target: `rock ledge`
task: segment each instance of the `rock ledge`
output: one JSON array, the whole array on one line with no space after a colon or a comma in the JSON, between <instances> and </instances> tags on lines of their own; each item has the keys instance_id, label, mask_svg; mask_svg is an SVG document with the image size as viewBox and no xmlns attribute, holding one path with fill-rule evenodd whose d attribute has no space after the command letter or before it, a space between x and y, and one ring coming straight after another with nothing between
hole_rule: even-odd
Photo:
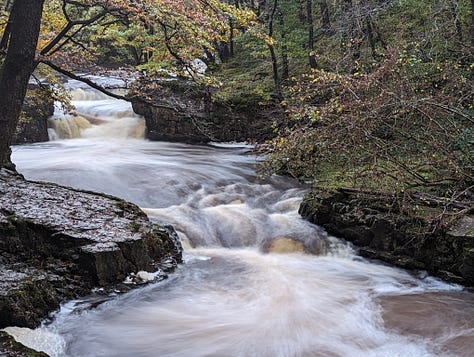
<instances>
[{"instance_id":1,"label":"rock ledge","mask_svg":"<svg viewBox=\"0 0 474 357\"><path fill-rule=\"evenodd\" d=\"M425 270L434 275L451 282L462 284L468 287L474 287L474 218L472 208L458 209L454 207L448 207L421 199L399 195L373 194L344 189L334 190L314 189L304 198L299 213L306 219L325 228L329 233L348 240L358 247L361 255L373 259L377 259L406 269ZM439 217L447 213L451 218L450 222L441 222Z\"/></svg>"},{"instance_id":2,"label":"rock ledge","mask_svg":"<svg viewBox=\"0 0 474 357\"><path fill-rule=\"evenodd\" d=\"M135 205L111 196L72 189L54 184L26 181L21 176L5 170L0 171L0 327L15 326L35 327L50 312L56 309L62 300L89 293L91 288L112 286L123 281L127 275L141 271L151 272L180 262L182 250L178 239L172 228L159 226L150 222L145 214Z\"/></svg>"}]
</instances>

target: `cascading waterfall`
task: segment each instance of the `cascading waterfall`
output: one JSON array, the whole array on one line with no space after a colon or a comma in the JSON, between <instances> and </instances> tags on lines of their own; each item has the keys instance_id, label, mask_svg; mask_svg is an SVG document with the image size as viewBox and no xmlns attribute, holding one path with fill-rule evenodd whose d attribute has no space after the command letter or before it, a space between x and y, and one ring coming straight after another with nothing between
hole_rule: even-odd
<instances>
[{"instance_id":1,"label":"cascading waterfall","mask_svg":"<svg viewBox=\"0 0 474 357\"><path fill-rule=\"evenodd\" d=\"M50 140L67 139L83 137L88 138L144 138L145 124L143 118L135 114L132 109L130 103L122 100L113 99L106 95L96 90L84 88L84 85L76 81L71 81L68 86L70 89L72 99L71 104L75 107L75 111L71 114L64 114L59 105L56 108L53 117L49 119L50 133ZM120 90L114 90L114 92L120 92Z\"/></svg>"},{"instance_id":2,"label":"cascading waterfall","mask_svg":"<svg viewBox=\"0 0 474 357\"><path fill-rule=\"evenodd\" d=\"M64 304L52 320L35 330L12 328L6 329L22 342L55 356L387 356L471 356L474 349L474 297L457 286L444 283L420 273L416 276L405 271L369 262L357 256L351 247L300 218L297 210L306 188L286 178L276 177L261 179L255 173L255 158L244 145L212 146L192 146L129 138L121 132L105 131L116 136L113 140L105 135L92 135L120 117L142 119L126 115L123 103L103 98L94 99L86 89L77 102L80 116L101 119L80 130L80 138L18 147L13 148L14 163L27 178L52 181L80 188L106 192L138 203L154 221L173 224L186 247L185 262L168 280L105 299L94 295Z\"/></svg>"}]
</instances>

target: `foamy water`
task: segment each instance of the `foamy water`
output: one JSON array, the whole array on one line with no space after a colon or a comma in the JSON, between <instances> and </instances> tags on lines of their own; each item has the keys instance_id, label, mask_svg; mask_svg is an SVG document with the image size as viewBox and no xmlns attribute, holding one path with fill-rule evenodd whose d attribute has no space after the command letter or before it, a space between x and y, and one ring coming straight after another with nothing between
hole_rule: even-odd
<instances>
[{"instance_id":1,"label":"foamy water","mask_svg":"<svg viewBox=\"0 0 474 357\"><path fill-rule=\"evenodd\" d=\"M326 234L323 230L301 219L296 211L307 188L285 178L277 177L262 179L255 174L255 159L247 145L197 146L148 141L119 135L112 138L88 136L85 128L79 138L13 148L13 158L18 168L27 178L52 181L76 187L110 193L135 202L155 221L173 224L186 246L185 263L167 280L98 302L102 297L93 296L64 304L52 321L35 330L11 328L7 331L26 344L46 351L53 356L329 356L471 356L474 349L474 297L460 288L426 276L415 276L405 271L368 262L356 255L350 246ZM108 117L113 118L113 103L103 111L101 99L90 97L81 113L99 119L95 125L101 129ZM123 103L117 103L117 113L124 113Z\"/></svg>"},{"instance_id":2,"label":"foamy water","mask_svg":"<svg viewBox=\"0 0 474 357\"><path fill-rule=\"evenodd\" d=\"M145 124L144 119L134 113L130 103L126 101L114 99L98 91L86 87L78 81L71 81L68 86L71 90L71 103L75 108L72 113L64 113L59 105L56 105L55 112L52 118L49 119L50 133L50 140L78 138L113 139L140 138L144 138Z\"/></svg>"}]
</instances>

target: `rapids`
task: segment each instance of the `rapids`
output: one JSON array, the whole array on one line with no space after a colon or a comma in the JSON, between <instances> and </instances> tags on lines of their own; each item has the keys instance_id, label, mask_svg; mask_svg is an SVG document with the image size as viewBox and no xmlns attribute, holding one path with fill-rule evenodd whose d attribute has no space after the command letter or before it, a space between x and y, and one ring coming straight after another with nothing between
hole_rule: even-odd
<instances>
[{"instance_id":1,"label":"rapids","mask_svg":"<svg viewBox=\"0 0 474 357\"><path fill-rule=\"evenodd\" d=\"M92 295L83 299L65 303L52 319L36 330L11 327L6 329L21 342L55 356L383 356L472 356L474 349L474 296L460 287L444 283L421 272L412 273L367 261L359 257L351 247L300 218L297 211L306 187L283 177L259 178L255 172L256 159L247 145L220 145L198 146L161 142L150 142L143 139L143 119L133 114L128 103L109 99L93 91L71 83L77 116L67 117L58 112L51 121L51 142L13 147L13 160L27 179L51 181L79 188L109 193L137 203L155 221L173 224L186 247L185 262L167 280L108 298ZM83 124L66 130L78 120Z\"/></svg>"}]
</instances>

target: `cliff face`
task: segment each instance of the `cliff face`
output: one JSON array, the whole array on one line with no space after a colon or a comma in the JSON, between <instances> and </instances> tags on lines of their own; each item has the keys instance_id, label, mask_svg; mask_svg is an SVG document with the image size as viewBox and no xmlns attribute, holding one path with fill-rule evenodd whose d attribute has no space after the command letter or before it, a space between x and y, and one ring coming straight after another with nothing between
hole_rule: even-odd
<instances>
[{"instance_id":1,"label":"cliff face","mask_svg":"<svg viewBox=\"0 0 474 357\"><path fill-rule=\"evenodd\" d=\"M18 144L39 142L48 141L48 137L47 122L49 117L53 115L54 111L54 104L53 100L38 89L29 89L25 98L21 114L15 135L13 139L13 144Z\"/></svg>"},{"instance_id":2,"label":"cliff face","mask_svg":"<svg viewBox=\"0 0 474 357\"><path fill-rule=\"evenodd\" d=\"M57 308L62 300L89 293L92 287L109 287L122 282L129 274L141 271L154 272L171 268L181 260L181 247L177 236L171 227L163 227L153 224L137 206L111 196L76 190L52 184L27 181L6 170L1 170L0 178L0 328L12 325L34 327L50 312Z\"/></svg>"},{"instance_id":3,"label":"cliff face","mask_svg":"<svg viewBox=\"0 0 474 357\"><path fill-rule=\"evenodd\" d=\"M284 111L276 101L264 104L256 98L242 98L237 102L232 102L214 99L208 90L194 83L180 80L161 81L154 85L154 89L140 94L140 96L132 100L133 108L136 113L144 116L146 121L146 137L151 140L175 141L193 143L203 143L211 141L224 142L235 141L240 142L248 140L263 141L274 136L274 128L282 124L287 119Z\"/></svg>"},{"instance_id":4,"label":"cliff face","mask_svg":"<svg viewBox=\"0 0 474 357\"><path fill-rule=\"evenodd\" d=\"M474 287L474 216L463 208L452 207L449 213L440 205L423 197L411 197L413 204L407 206L404 197L393 195L381 195L341 189L337 191L314 190L306 196L300 208L300 214L310 221L323 227L331 234L346 239L359 248L360 254L366 257L381 260L397 266L409 269L425 270L446 280ZM449 225L441 224L440 215L444 212L455 217Z\"/></svg>"}]
</instances>

